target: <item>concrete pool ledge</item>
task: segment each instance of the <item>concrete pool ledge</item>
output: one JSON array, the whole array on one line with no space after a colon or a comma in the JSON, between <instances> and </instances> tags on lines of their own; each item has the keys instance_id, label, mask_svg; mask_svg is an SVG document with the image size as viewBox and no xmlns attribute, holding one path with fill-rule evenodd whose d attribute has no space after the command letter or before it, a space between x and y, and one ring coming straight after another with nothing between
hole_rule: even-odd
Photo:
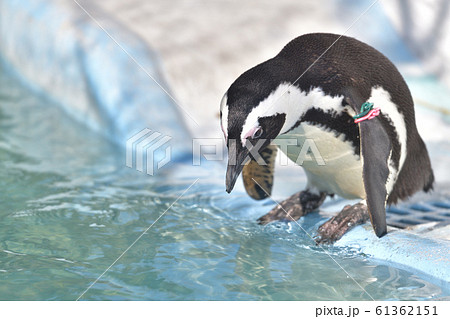
<instances>
[{"instance_id":1,"label":"concrete pool ledge","mask_svg":"<svg viewBox=\"0 0 450 319\"><path fill-rule=\"evenodd\" d=\"M73 1L37 0L24 1L16 0L0 0L0 56L8 67L29 87L55 101L64 108L69 115L123 147L128 138L146 127L172 137L171 145L174 154L190 152L189 136L179 112L183 112L159 86L157 82L168 91L168 87L161 73L157 56L133 33L93 5L88 5L88 12L95 13L95 21Z\"/></svg>"},{"instance_id":2,"label":"concrete pool ledge","mask_svg":"<svg viewBox=\"0 0 450 319\"><path fill-rule=\"evenodd\" d=\"M373 231L372 224L368 223L354 227L333 245L342 249L350 249L385 264L398 268L407 270L413 273L419 272L438 284L446 287L450 287L450 242L449 238L450 230L450 225L433 222L426 224L422 224L402 229L395 227L388 226L388 232L383 238L378 238ZM339 210L345 201L339 200L327 202L320 212L321 220L317 222L314 227L316 229L330 218L336 214L333 213Z\"/></svg>"},{"instance_id":3,"label":"concrete pool ledge","mask_svg":"<svg viewBox=\"0 0 450 319\"><path fill-rule=\"evenodd\" d=\"M440 231L444 234L450 233L450 224L441 228L436 232L422 233L421 229L422 225L409 230L403 230L396 228L388 227L388 234L381 238L377 238L372 229L371 224L365 224L354 228L340 239L335 245L336 247L347 248L353 248L366 255L371 258L376 259L388 264L414 272L419 271L425 275L431 277L441 285L448 287L450 280L450 241L441 238Z\"/></svg>"}]
</instances>

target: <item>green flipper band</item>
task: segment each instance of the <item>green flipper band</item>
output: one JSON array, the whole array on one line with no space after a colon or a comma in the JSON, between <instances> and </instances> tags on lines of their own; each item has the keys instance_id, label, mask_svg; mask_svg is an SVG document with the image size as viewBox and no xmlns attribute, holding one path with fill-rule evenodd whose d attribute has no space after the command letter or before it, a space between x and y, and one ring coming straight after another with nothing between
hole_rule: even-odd
<instances>
[{"instance_id":1,"label":"green flipper band","mask_svg":"<svg viewBox=\"0 0 450 319\"><path fill-rule=\"evenodd\" d=\"M352 117L355 119L358 119L365 116L372 110L374 105L373 103L366 102L362 104L360 111L360 113Z\"/></svg>"}]
</instances>

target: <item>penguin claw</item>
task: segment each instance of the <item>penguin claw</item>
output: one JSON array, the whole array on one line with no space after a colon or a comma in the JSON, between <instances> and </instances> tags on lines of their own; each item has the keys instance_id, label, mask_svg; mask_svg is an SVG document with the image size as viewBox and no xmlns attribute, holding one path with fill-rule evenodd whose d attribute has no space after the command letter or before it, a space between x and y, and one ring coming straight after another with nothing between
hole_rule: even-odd
<instances>
[{"instance_id":1,"label":"penguin claw","mask_svg":"<svg viewBox=\"0 0 450 319\"><path fill-rule=\"evenodd\" d=\"M318 208L323 202L326 197L326 193L322 193L318 195L311 193L307 190L296 193L277 205L268 213L257 220L258 224L265 225L271 222L276 221L284 221L289 222L298 220L301 217Z\"/></svg>"},{"instance_id":2,"label":"penguin claw","mask_svg":"<svg viewBox=\"0 0 450 319\"><path fill-rule=\"evenodd\" d=\"M271 222L276 221L286 221L286 222L298 220L303 214L304 216L302 206L299 204L292 204L291 202L289 207L283 202L278 205L268 213L257 220L258 224L265 225Z\"/></svg>"},{"instance_id":3,"label":"penguin claw","mask_svg":"<svg viewBox=\"0 0 450 319\"><path fill-rule=\"evenodd\" d=\"M276 221L286 221L286 222L298 220L304 214L301 202L301 191L291 196L277 205L268 213L257 220L258 224L265 225L271 222Z\"/></svg>"},{"instance_id":4,"label":"penguin claw","mask_svg":"<svg viewBox=\"0 0 450 319\"><path fill-rule=\"evenodd\" d=\"M323 224L318 228L318 235L314 238L317 245L322 244L332 244L338 240L348 231L357 225L365 223L369 220L369 216L367 206L363 204L359 203L352 206L348 205L343 208L342 211Z\"/></svg>"}]
</instances>

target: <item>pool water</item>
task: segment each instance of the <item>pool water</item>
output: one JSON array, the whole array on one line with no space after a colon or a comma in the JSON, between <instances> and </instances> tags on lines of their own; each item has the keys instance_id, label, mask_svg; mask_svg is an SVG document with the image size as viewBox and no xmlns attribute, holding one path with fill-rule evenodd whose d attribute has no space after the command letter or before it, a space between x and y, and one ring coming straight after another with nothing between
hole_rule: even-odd
<instances>
[{"instance_id":1,"label":"pool water","mask_svg":"<svg viewBox=\"0 0 450 319\"><path fill-rule=\"evenodd\" d=\"M224 172L221 164L204 167L193 167L187 164L176 164L152 177L126 167L124 154L118 147L74 121L51 101L21 86L14 77L0 70L0 300L77 300L82 300L371 300L420 300L441 299L450 295L448 289L422 276L372 260L354 250L329 247L318 247L295 223L260 226L254 221L274 204L269 201L255 203L240 191L228 195L224 190ZM191 188L116 263L84 294L88 287L192 184ZM300 220L300 224L311 234L322 219L317 213ZM357 281L364 291L335 263L333 259Z\"/></svg>"}]
</instances>

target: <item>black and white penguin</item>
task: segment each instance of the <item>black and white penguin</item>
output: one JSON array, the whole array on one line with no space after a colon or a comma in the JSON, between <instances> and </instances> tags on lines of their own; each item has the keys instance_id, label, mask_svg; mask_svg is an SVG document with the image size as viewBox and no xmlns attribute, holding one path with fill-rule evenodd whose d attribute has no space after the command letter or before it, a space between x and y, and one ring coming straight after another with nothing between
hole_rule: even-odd
<instances>
[{"instance_id":1,"label":"black and white penguin","mask_svg":"<svg viewBox=\"0 0 450 319\"><path fill-rule=\"evenodd\" d=\"M380 237L386 234L386 206L408 197L420 190L427 192L432 189L434 178L427 149L416 128L413 100L404 79L394 65L382 54L368 45L350 37L321 33L302 35L288 43L277 56L250 69L235 80L222 99L220 112L221 124L228 147L228 164L226 176L226 191L231 192L241 171L247 192L253 199L263 199L270 196L273 182L274 164L278 145L287 139L295 139L299 143L281 148L292 161L297 162L305 141L312 141L324 161L310 160L301 162L308 179L306 189L293 195L258 220L262 224L277 220L295 220L319 207L327 195L337 195L349 199L362 199L359 203L352 206L347 205L339 214L321 226L318 231L318 242L333 242L341 237L350 227L364 222L370 217L376 235Z\"/></svg>"}]
</instances>

